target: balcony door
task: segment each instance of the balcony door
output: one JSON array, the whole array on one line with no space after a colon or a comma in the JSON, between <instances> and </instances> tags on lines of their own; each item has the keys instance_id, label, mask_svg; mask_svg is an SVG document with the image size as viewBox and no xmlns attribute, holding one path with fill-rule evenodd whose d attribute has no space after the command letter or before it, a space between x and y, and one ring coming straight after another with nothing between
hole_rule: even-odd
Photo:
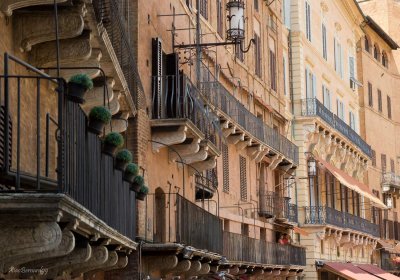
<instances>
[{"instance_id":1,"label":"balcony door","mask_svg":"<svg viewBox=\"0 0 400 280\"><path fill-rule=\"evenodd\" d=\"M155 227L154 241L157 242L162 243L166 242L166 196L162 189L161 188L157 188L155 192L155 219L156 219L155 223L156 229Z\"/></svg>"}]
</instances>

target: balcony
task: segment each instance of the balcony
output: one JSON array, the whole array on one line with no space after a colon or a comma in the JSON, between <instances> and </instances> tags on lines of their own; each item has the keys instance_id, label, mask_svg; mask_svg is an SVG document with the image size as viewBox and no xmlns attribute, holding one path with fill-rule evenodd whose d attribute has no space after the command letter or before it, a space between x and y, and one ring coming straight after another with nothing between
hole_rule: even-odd
<instances>
[{"instance_id":1,"label":"balcony","mask_svg":"<svg viewBox=\"0 0 400 280\"><path fill-rule=\"evenodd\" d=\"M218 186L218 180L216 170L216 168L209 170L199 174L195 173L195 181L196 195L195 193L196 200L200 200L211 199L213 196Z\"/></svg>"},{"instance_id":2,"label":"balcony","mask_svg":"<svg viewBox=\"0 0 400 280\"><path fill-rule=\"evenodd\" d=\"M229 143L234 144L240 149L247 148L249 155L253 157L256 161L260 161L265 155L272 159L272 164L269 166L273 169L279 167L287 171L290 169L294 170L299 163L298 154L298 147L276 130L264 123L262 119L258 118L252 113L221 84L215 80L210 82L203 82L201 86L203 96L219 112L219 116L223 129L223 133L227 138Z\"/></svg>"},{"instance_id":3,"label":"balcony","mask_svg":"<svg viewBox=\"0 0 400 280\"><path fill-rule=\"evenodd\" d=\"M243 262L247 262L281 266L306 266L306 253L304 248L298 247L291 245L283 245L252 238L239 234L228 232L223 232L224 240L223 253L229 261Z\"/></svg>"},{"instance_id":4,"label":"balcony","mask_svg":"<svg viewBox=\"0 0 400 280\"><path fill-rule=\"evenodd\" d=\"M268 218L274 218L278 221L283 222L298 223L297 214L297 205L289 203L290 201L290 197L283 197L278 194L274 192L266 192L268 193L260 197L260 216Z\"/></svg>"},{"instance_id":5,"label":"balcony","mask_svg":"<svg viewBox=\"0 0 400 280\"><path fill-rule=\"evenodd\" d=\"M305 117L315 116L320 118L332 128L336 130L340 133L345 137L368 157L371 158L372 156L372 151L371 146L366 143L353 129L337 116L328 109L316 98L310 99L302 99L302 109L301 114Z\"/></svg>"},{"instance_id":6,"label":"balcony","mask_svg":"<svg viewBox=\"0 0 400 280\"><path fill-rule=\"evenodd\" d=\"M170 161L174 161L183 160L186 164L190 164L195 168L189 168L190 175L214 168L216 164L215 158L220 155L218 145L220 137L218 127L215 123L216 118L208 108L200 97L199 92L187 76L183 75L177 76L156 76L152 78L153 91L152 94L152 130L153 150L157 151L161 148L167 146L171 146L170 157Z\"/></svg>"},{"instance_id":7,"label":"balcony","mask_svg":"<svg viewBox=\"0 0 400 280\"><path fill-rule=\"evenodd\" d=\"M388 192L399 193L400 187L400 176L392 172L387 172L383 174L382 179L382 191L384 192Z\"/></svg>"},{"instance_id":8,"label":"balcony","mask_svg":"<svg viewBox=\"0 0 400 280\"><path fill-rule=\"evenodd\" d=\"M339 211L335 209L329 207L319 206L313 206L311 207L305 207L306 215L305 220L305 224L312 225L330 225L344 229L348 229L358 231L376 237L380 237L380 232L379 225L371 223L367 220L349 213Z\"/></svg>"},{"instance_id":9,"label":"balcony","mask_svg":"<svg viewBox=\"0 0 400 280\"><path fill-rule=\"evenodd\" d=\"M400 275L400 264L393 261L394 258L398 258L400 257L396 254L391 254L388 252L384 252L384 250L381 254L381 268L386 271L387 271L396 275Z\"/></svg>"},{"instance_id":10,"label":"balcony","mask_svg":"<svg viewBox=\"0 0 400 280\"><path fill-rule=\"evenodd\" d=\"M0 129L3 139L0 143L1 163L0 190L0 201L1 205L0 218L4 224L1 235L6 241L4 264L17 267L23 264L35 265L27 267L47 267L50 273L46 277L55 278L67 268L74 275L94 270L92 264L97 260L99 269L114 269L127 264L127 255L136 248L136 204L135 195L129 189L129 184L123 180L122 172L114 169L114 159L102 153L101 138L87 130L87 116L78 103L71 102L66 98L64 84L61 79L51 77L17 58L6 54L5 59L4 75L0 75L1 96L1 116ZM54 93L42 84L52 84L60 90ZM27 70L28 74L18 76L10 73L9 68L16 72Z\"/></svg>"}]
</instances>

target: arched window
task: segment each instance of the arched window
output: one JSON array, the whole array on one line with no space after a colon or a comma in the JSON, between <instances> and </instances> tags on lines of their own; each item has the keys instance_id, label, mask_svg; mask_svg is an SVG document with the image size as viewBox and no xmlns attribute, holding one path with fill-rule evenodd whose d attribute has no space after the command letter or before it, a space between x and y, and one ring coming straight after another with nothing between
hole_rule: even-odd
<instances>
[{"instance_id":1,"label":"arched window","mask_svg":"<svg viewBox=\"0 0 400 280\"><path fill-rule=\"evenodd\" d=\"M379 61L380 61L380 52L379 48L377 44L375 44L374 47L374 58Z\"/></svg>"},{"instance_id":2,"label":"arched window","mask_svg":"<svg viewBox=\"0 0 400 280\"><path fill-rule=\"evenodd\" d=\"M384 51L382 51L382 61L381 61L383 66L387 68L388 68L388 57L386 52Z\"/></svg>"},{"instance_id":3,"label":"arched window","mask_svg":"<svg viewBox=\"0 0 400 280\"><path fill-rule=\"evenodd\" d=\"M365 37L365 42L364 40L365 49L369 54L370 52L370 47L371 45L370 40L366 35Z\"/></svg>"}]
</instances>

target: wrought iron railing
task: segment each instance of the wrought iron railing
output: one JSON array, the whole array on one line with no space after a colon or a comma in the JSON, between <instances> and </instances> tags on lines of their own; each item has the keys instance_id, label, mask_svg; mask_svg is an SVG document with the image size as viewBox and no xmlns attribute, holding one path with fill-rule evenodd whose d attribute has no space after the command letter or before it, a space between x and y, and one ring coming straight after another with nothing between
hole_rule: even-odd
<instances>
[{"instance_id":1,"label":"wrought iron railing","mask_svg":"<svg viewBox=\"0 0 400 280\"><path fill-rule=\"evenodd\" d=\"M152 95L152 119L188 119L204 134L206 139L218 146L218 138L219 132L217 123L218 119L210 110L202 99L197 88L193 84L187 76L182 74L178 76L173 75L161 76L154 76L152 79L153 90Z\"/></svg>"},{"instance_id":2,"label":"wrought iron railing","mask_svg":"<svg viewBox=\"0 0 400 280\"><path fill-rule=\"evenodd\" d=\"M136 232L136 204L134 194L129 191L129 184L124 181L121 171L115 171L112 157L102 154L101 149L101 141L98 136L88 131L86 126L87 118L80 105L67 100L65 93L65 82L61 79L53 78L24 62L12 56L6 54L4 60L4 75L0 75L0 84L5 86L0 95L0 103L4 103L4 118L10 120L9 124L5 123L0 130L3 134L4 146L10 149L1 149L3 161L1 168L0 184L5 192L64 193L82 205L104 222L122 234L134 240ZM43 84L54 83L57 89L57 94L43 90ZM24 75L12 75L8 69L26 69L28 74ZM53 125L44 125L50 116L53 121ZM31 111L25 109L31 106L36 109ZM14 62L12 68L7 65Z\"/></svg>"},{"instance_id":3,"label":"wrought iron railing","mask_svg":"<svg viewBox=\"0 0 400 280\"><path fill-rule=\"evenodd\" d=\"M272 148L276 151L283 154L287 158L297 165L299 164L298 153L298 147L284 136L282 135L276 130L264 123L263 120L257 117L252 113L221 84L215 81L202 82L201 87L202 93L205 98L209 102L215 107L223 112L236 123L249 133Z\"/></svg>"},{"instance_id":4,"label":"wrought iron railing","mask_svg":"<svg viewBox=\"0 0 400 280\"><path fill-rule=\"evenodd\" d=\"M385 187L389 187L390 189L390 186L397 187L399 187L400 189L400 176L395 174L396 173L391 172L387 172L382 175L382 186Z\"/></svg>"},{"instance_id":5,"label":"wrought iron railing","mask_svg":"<svg viewBox=\"0 0 400 280\"><path fill-rule=\"evenodd\" d=\"M195 179L196 187L200 189L204 188L212 191L216 191L214 190L217 189L218 185L218 180L217 175L215 169L210 169L212 170L208 170L200 174L195 174Z\"/></svg>"},{"instance_id":6,"label":"wrought iron railing","mask_svg":"<svg viewBox=\"0 0 400 280\"><path fill-rule=\"evenodd\" d=\"M333 113L321 103L318 99L314 98L307 99L302 99L302 116L317 116L319 117L334 129L338 131L359 148L364 153L371 158L372 156L372 151L371 146L366 143L353 129L337 116Z\"/></svg>"},{"instance_id":7,"label":"wrought iron railing","mask_svg":"<svg viewBox=\"0 0 400 280\"><path fill-rule=\"evenodd\" d=\"M321 206L313 206L309 207L305 207L305 224L327 224L337 226L343 228L347 228L367 233L372 235L378 237L380 236L380 232L379 225L374 224L367 220L349 213L339 211L335 209L329 207Z\"/></svg>"},{"instance_id":8,"label":"wrought iron railing","mask_svg":"<svg viewBox=\"0 0 400 280\"><path fill-rule=\"evenodd\" d=\"M306 253L304 248L291 245L283 245L252 238L239 234L228 232L223 232L223 253L229 261L236 261L257 263L273 265L300 266L306 266Z\"/></svg>"},{"instance_id":9,"label":"wrought iron railing","mask_svg":"<svg viewBox=\"0 0 400 280\"><path fill-rule=\"evenodd\" d=\"M298 223L298 208L296 204L293 204L289 203L288 214L288 218L289 222L296 223Z\"/></svg>"},{"instance_id":10,"label":"wrought iron railing","mask_svg":"<svg viewBox=\"0 0 400 280\"><path fill-rule=\"evenodd\" d=\"M173 194L157 193L151 194L147 196L146 211L146 223L150 214L153 215L152 222L154 223L145 227L152 229L150 234L146 231L145 239L150 242L174 242L220 254L222 253L222 220L218 217L178 194Z\"/></svg>"},{"instance_id":11,"label":"wrought iron railing","mask_svg":"<svg viewBox=\"0 0 400 280\"><path fill-rule=\"evenodd\" d=\"M137 102L137 98L138 94L144 94L144 92L133 51L135 49L130 38L135 31L130 28L129 17L130 19L128 0L98 0L92 2L98 23L104 27L111 42L116 58L118 59L119 63L133 99Z\"/></svg>"}]
</instances>

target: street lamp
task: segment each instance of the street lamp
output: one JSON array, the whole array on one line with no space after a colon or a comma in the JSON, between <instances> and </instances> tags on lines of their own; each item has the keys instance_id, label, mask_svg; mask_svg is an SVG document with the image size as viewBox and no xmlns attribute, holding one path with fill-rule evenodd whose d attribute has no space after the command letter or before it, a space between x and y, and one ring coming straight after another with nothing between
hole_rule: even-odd
<instances>
[{"instance_id":1,"label":"street lamp","mask_svg":"<svg viewBox=\"0 0 400 280\"><path fill-rule=\"evenodd\" d=\"M228 41L231 41L236 42L244 40L245 36L244 23L245 25L244 9L245 5L243 1L244 0L232 0L228 2L226 6L228 13L229 28L227 30L227 35L226 37Z\"/></svg>"},{"instance_id":2,"label":"street lamp","mask_svg":"<svg viewBox=\"0 0 400 280\"><path fill-rule=\"evenodd\" d=\"M311 156L308 160L307 164L308 168L308 176L311 177L315 177L317 175L317 171L316 160L312 157Z\"/></svg>"}]
</instances>

